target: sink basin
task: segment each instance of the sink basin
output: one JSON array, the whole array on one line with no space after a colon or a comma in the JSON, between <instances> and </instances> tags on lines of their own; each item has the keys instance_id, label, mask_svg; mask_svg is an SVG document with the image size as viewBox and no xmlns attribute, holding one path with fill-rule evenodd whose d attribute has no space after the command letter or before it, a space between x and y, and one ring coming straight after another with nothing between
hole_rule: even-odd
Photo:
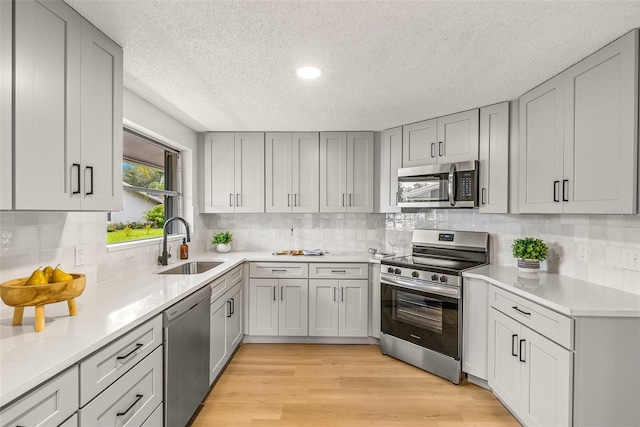
<instances>
[{"instance_id":1,"label":"sink basin","mask_svg":"<svg viewBox=\"0 0 640 427\"><path fill-rule=\"evenodd\" d=\"M199 274L207 271L224 263L221 261L194 261L178 265L172 268L158 273L159 274L184 275L188 275Z\"/></svg>"}]
</instances>

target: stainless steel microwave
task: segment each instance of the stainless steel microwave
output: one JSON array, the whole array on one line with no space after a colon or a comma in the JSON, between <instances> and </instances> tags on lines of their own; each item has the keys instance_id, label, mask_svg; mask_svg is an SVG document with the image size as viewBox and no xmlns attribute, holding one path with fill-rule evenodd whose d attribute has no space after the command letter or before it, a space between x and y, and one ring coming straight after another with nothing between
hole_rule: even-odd
<instances>
[{"instance_id":1,"label":"stainless steel microwave","mask_svg":"<svg viewBox=\"0 0 640 427\"><path fill-rule=\"evenodd\" d=\"M411 208L473 208L478 206L478 170L479 164L477 160L465 162L433 165L404 168L398 169L398 206L407 211Z\"/></svg>"}]
</instances>

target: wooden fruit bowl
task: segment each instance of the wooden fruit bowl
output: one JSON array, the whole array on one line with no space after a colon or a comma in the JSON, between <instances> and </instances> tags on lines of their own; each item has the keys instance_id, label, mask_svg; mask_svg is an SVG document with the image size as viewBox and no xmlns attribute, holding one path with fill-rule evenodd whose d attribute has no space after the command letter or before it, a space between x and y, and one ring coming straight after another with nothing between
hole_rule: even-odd
<instances>
[{"instance_id":1,"label":"wooden fruit bowl","mask_svg":"<svg viewBox=\"0 0 640 427\"><path fill-rule=\"evenodd\" d=\"M72 316L77 314L77 310L75 298L82 294L85 288L86 282L86 276L83 274L72 274L73 279L68 281L37 285L25 285L27 277L12 280L0 284L0 296L2 300L6 305L14 307L13 325L21 324L25 306L35 306L35 319L34 328L36 332L44 330L44 305L63 301L67 301L68 305L69 313Z\"/></svg>"}]
</instances>

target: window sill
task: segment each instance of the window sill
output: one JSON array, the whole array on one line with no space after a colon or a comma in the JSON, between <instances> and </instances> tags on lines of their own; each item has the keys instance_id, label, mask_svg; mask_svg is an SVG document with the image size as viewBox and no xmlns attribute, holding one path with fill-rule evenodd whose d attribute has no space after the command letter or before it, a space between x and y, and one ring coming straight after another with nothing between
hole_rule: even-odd
<instances>
[{"instance_id":1,"label":"window sill","mask_svg":"<svg viewBox=\"0 0 640 427\"><path fill-rule=\"evenodd\" d=\"M159 238L154 238L118 243L107 245L107 253L133 249L141 247L149 246L162 245L162 237L157 237ZM185 236L187 235L183 234L177 234L168 236L167 241L168 243L176 241L180 243Z\"/></svg>"}]
</instances>

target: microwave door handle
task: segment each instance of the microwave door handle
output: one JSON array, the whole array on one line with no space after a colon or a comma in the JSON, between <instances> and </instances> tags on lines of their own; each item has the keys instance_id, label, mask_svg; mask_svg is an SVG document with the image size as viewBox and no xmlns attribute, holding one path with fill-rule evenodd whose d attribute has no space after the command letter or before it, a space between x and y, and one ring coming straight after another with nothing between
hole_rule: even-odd
<instances>
[{"instance_id":1,"label":"microwave door handle","mask_svg":"<svg viewBox=\"0 0 640 427\"><path fill-rule=\"evenodd\" d=\"M454 188L455 190L455 178L456 168L455 164L451 164L448 176L448 183L449 201L451 206L455 206L456 202Z\"/></svg>"}]
</instances>

